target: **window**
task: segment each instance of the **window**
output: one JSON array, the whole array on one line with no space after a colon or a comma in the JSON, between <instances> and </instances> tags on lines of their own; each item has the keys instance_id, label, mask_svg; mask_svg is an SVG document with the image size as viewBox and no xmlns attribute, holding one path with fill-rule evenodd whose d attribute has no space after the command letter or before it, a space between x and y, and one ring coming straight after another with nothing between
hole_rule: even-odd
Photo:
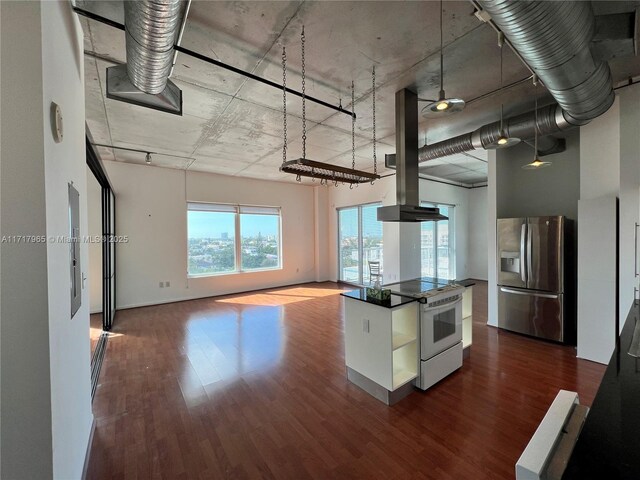
<instances>
[{"instance_id":1,"label":"window","mask_svg":"<svg viewBox=\"0 0 640 480\"><path fill-rule=\"evenodd\" d=\"M262 207L214 204L189 203L187 215L188 231L188 274L194 276L224 274L281 268L280 227L280 207Z\"/></svg>"},{"instance_id":2,"label":"window","mask_svg":"<svg viewBox=\"0 0 640 480\"><path fill-rule=\"evenodd\" d=\"M421 225L421 275L425 277L435 277L443 279L455 279L455 254L453 230L454 207L449 205L436 204L432 203L422 203L423 206L439 207L441 213L450 219L433 222L423 222Z\"/></svg>"},{"instance_id":3,"label":"window","mask_svg":"<svg viewBox=\"0 0 640 480\"><path fill-rule=\"evenodd\" d=\"M370 272L370 262L379 262L379 269L382 273L383 247L382 222L377 221L377 209L381 204L376 203L338 209L339 250L339 280L359 284L366 284L371 283Z\"/></svg>"}]
</instances>

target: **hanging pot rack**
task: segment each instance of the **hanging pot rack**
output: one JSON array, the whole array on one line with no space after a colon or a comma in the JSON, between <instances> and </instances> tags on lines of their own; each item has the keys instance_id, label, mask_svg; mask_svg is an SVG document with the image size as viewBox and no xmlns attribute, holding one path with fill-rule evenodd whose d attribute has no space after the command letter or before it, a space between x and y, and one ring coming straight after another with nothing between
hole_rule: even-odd
<instances>
[{"instance_id":1,"label":"hanging pot rack","mask_svg":"<svg viewBox=\"0 0 640 480\"><path fill-rule=\"evenodd\" d=\"M374 173L355 169L355 92L353 80L351 86L351 106L353 113L351 117L352 155L352 167L348 168L337 165L306 159L306 83L305 60L305 35L303 26L301 37L302 117L302 157L287 161L287 121L286 98L287 91L286 84L286 50L283 46L282 57L283 85L283 161L279 171L296 175L296 179L299 183L303 177L310 178L314 181L319 178L322 185L326 185L330 182L337 186L341 184L349 184L350 188L361 183L372 183L381 177L377 174L375 119L375 65L372 70L373 88L372 94L373 116L373 147Z\"/></svg>"}]
</instances>

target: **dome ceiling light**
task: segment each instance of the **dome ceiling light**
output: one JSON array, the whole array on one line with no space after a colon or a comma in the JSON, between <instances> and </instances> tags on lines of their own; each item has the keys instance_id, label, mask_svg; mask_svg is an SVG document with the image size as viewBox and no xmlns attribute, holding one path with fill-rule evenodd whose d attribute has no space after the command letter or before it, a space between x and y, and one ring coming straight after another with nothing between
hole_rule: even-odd
<instances>
[{"instance_id":1,"label":"dome ceiling light","mask_svg":"<svg viewBox=\"0 0 640 480\"><path fill-rule=\"evenodd\" d=\"M421 114L426 118L436 118L441 116L459 112L463 110L465 106L464 100L457 98L446 98L444 87L443 72L443 3L442 0L440 2L440 90L438 100L431 102L422 109Z\"/></svg>"},{"instance_id":2,"label":"dome ceiling light","mask_svg":"<svg viewBox=\"0 0 640 480\"><path fill-rule=\"evenodd\" d=\"M545 161L541 161L538 156L538 119L537 115L538 111L538 99L536 94L535 103L535 108L534 113L535 117L534 150L534 158L532 162L522 166L522 169L529 170L535 170L551 166L551 162ZM537 80L534 76L534 85Z\"/></svg>"},{"instance_id":3,"label":"dome ceiling light","mask_svg":"<svg viewBox=\"0 0 640 480\"><path fill-rule=\"evenodd\" d=\"M486 149L494 149L507 148L518 144L521 140L518 138L509 136L504 127L504 105L501 101L500 110L500 123L499 136L491 143L483 147ZM499 32L498 37L498 44L500 48L500 94L502 98L504 88L503 75L503 58L504 36L503 32Z\"/></svg>"}]
</instances>

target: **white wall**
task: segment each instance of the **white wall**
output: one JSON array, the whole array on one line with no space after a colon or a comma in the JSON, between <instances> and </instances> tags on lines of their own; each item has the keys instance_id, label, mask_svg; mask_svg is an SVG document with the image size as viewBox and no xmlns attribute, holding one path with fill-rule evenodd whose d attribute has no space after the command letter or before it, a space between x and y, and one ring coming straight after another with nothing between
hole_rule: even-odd
<instances>
[{"instance_id":1,"label":"white wall","mask_svg":"<svg viewBox=\"0 0 640 480\"><path fill-rule=\"evenodd\" d=\"M90 306L90 313L98 313L102 311L102 244L98 242L92 242L88 244L89 255L88 276L87 280L89 290ZM88 227L88 235L94 238L102 236L102 199L101 187L97 180L89 168L86 166L87 188L87 205Z\"/></svg>"},{"instance_id":2,"label":"white wall","mask_svg":"<svg viewBox=\"0 0 640 480\"><path fill-rule=\"evenodd\" d=\"M82 291L82 307L70 319L69 272L69 244L50 241L40 244L2 245L2 429L2 478L81 478L92 421L90 390L88 289ZM2 2L2 154L2 235L35 234L49 236L68 236L68 183L72 182L80 194L80 234L87 232L84 138L84 102L82 32L80 25L68 2ZM61 106L64 119L64 141L59 144L53 142L50 118L52 100ZM80 244L81 268L86 272L88 261L87 244Z\"/></svg>"},{"instance_id":3,"label":"white wall","mask_svg":"<svg viewBox=\"0 0 640 480\"><path fill-rule=\"evenodd\" d=\"M335 281L338 277L337 224L337 208L369 203L380 202L384 205L396 204L396 180L394 175L377 180L374 185L366 184L353 189L346 187L329 187L329 213L327 242L329 246L329 278ZM388 283L402 279L414 278L420 274L419 224L395 223L388 222L383 225L384 272L384 281ZM460 279L469 277L468 252L469 245L468 240L472 234L482 236L482 227L478 232L470 233L468 220L469 210L469 189L427 180L420 178L420 199L424 201L455 205L454 223L455 235L456 277Z\"/></svg>"},{"instance_id":4,"label":"white wall","mask_svg":"<svg viewBox=\"0 0 640 480\"><path fill-rule=\"evenodd\" d=\"M47 265L46 245L42 243L15 244L2 242L0 246L1 314L0 351L1 373L0 469L2 478L21 479L51 478L53 474L51 416L51 389L50 382ZM1 37L0 72L2 86L0 102L1 135L0 144L2 159L0 174L0 226L2 235L46 235L44 146L43 142L44 121L42 107L42 92L40 3L34 2L0 2L0 33Z\"/></svg>"},{"instance_id":5,"label":"white wall","mask_svg":"<svg viewBox=\"0 0 640 480\"><path fill-rule=\"evenodd\" d=\"M607 363L614 348L615 334L615 286L616 280L615 197L619 194L620 176L620 103L618 97L613 106L603 115L581 128L580 157L581 162L580 183L580 199L578 247L578 286L577 355L582 358L603 363Z\"/></svg>"},{"instance_id":6,"label":"white wall","mask_svg":"<svg viewBox=\"0 0 640 480\"><path fill-rule=\"evenodd\" d=\"M579 206L578 239L579 243L578 254L577 357L607 364L615 346L615 315L616 235L616 198L613 194L596 198L580 199Z\"/></svg>"},{"instance_id":7,"label":"white wall","mask_svg":"<svg viewBox=\"0 0 640 480\"><path fill-rule=\"evenodd\" d=\"M329 245L326 236L328 230L329 214L329 189L319 186L314 187L314 208L316 218L314 235L315 251L315 269L316 281L325 281L330 278L329 251Z\"/></svg>"},{"instance_id":8,"label":"white wall","mask_svg":"<svg viewBox=\"0 0 640 480\"><path fill-rule=\"evenodd\" d=\"M488 280L488 231L487 227L488 223L487 219L488 209L488 187L469 189L468 212L468 223L467 227L468 239L467 273L468 277L481 280Z\"/></svg>"},{"instance_id":9,"label":"white wall","mask_svg":"<svg viewBox=\"0 0 640 480\"><path fill-rule=\"evenodd\" d=\"M118 235L127 235L130 242L117 245L117 308L123 308L211 296L313 281L320 277L316 274L314 189L307 186L194 172L177 170L107 161L105 167L116 192L116 229ZM187 201L233 203L282 207L282 238L283 268L279 270L193 278L187 279ZM170 282L170 288L159 288L159 282Z\"/></svg>"},{"instance_id":10,"label":"white wall","mask_svg":"<svg viewBox=\"0 0 640 480\"><path fill-rule=\"evenodd\" d=\"M42 52L44 129L47 231L48 235L68 235L69 225L67 184L71 181L80 194L80 226L81 236L88 233L86 179L83 32L77 16L72 12L70 2L42 2ZM49 242L47 246L47 266L48 270L52 428L53 436L53 478L78 478L82 471L93 417L91 409L89 320L89 294L87 285L83 286L81 307L70 320L69 269L69 244ZM64 122L64 140L58 144L54 142L50 125L50 104L54 101L62 108ZM81 274L85 276L88 269L88 244L80 243Z\"/></svg>"}]
</instances>

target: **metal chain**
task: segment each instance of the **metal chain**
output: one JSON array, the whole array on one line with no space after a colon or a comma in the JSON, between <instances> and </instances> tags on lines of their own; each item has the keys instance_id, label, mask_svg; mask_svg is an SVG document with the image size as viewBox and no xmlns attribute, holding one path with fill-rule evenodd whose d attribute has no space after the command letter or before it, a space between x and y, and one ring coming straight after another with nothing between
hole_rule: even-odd
<instances>
[{"instance_id":1,"label":"metal chain","mask_svg":"<svg viewBox=\"0 0 640 480\"><path fill-rule=\"evenodd\" d=\"M534 160L538 159L538 93L536 77L534 75L534 93L535 97L534 120L534 125L535 129L534 134Z\"/></svg>"},{"instance_id":2,"label":"metal chain","mask_svg":"<svg viewBox=\"0 0 640 480\"><path fill-rule=\"evenodd\" d=\"M303 25L301 36L301 58L302 94L302 158L306 160L306 101L305 68L305 38L304 27Z\"/></svg>"},{"instance_id":3,"label":"metal chain","mask_svg":"<svg viewBox=\"0 0 640 480\"><path fill-rule=\"evenodd\" d=\"M373 152L374 170L374 174L377 175L377 164L376 141L376 85L375 64L372 69L372 109L373 131Z\"/></svg>"},{"instance_id":4,"label":"metal chain","mask_svg":"<svg viewBox=\"0 0 640 480\"><path fill-rule=\"evenodd\" d=\"M351 98L352 120L351 136L352 142L352 170L355 170L355 115L354 117L355 111L355 96L354 83L352 80L351 87Z\"/></svg>"},{"instance_id":5,"label":"metal chain","mask_svg":"<svg viewBox=\"0 0 640 480\"><path fill-rule=\"evenodd\" d=\"M499 35L500 59L500 94L503 95L503 46L502 31ZM501 101L500 122L500 136L502 136L504 131L503 125L504 109L504 105Z\"/></svg>"},{"instance_id":6,"label":"metal chain","mask_svg":"<svg viewBox=\"0 0 640 480\"><path fill-rule=\"evenodd\" d=\"M283 165L286 161L287 155L287 118L286 95L286 59L287 61L285 48L283 45L282 52L282 61L283 83L283 141Z\"/></svg>"}]
</instances>

